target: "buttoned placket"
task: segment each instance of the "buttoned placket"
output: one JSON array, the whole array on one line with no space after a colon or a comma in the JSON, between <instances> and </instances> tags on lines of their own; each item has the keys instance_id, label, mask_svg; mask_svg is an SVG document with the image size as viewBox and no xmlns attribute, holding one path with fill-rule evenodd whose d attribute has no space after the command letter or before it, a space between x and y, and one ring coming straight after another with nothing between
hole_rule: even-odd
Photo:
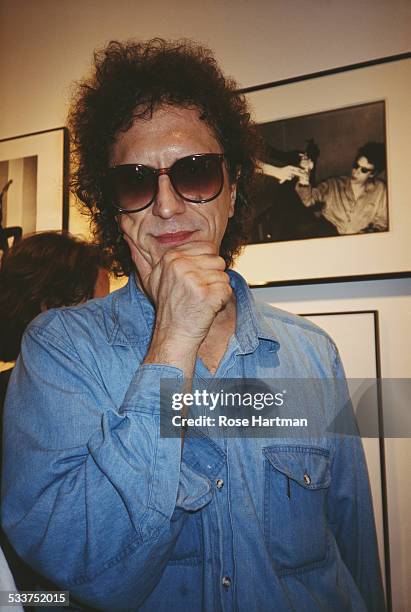
<instances>
[{"instance_id":1,"label":"buttoned placket","mask_svg":"<svg viewBox=\"0 0 411 612\"><path fill-rule=\"evenodd\" d=\"M221 609L225 612L231 612L236 609L235 600L235 569L233 539L233 528L230 510L229 488L229 469L227 463L213 481L213 507L211 511L214 516L215 523L209 526L213 531L217 530L217 540L218 560L214 559L213 575L216 582L216 593L220 593L220 600L216 605L217 609ZM239 350L238 342L234 335L231 340L214 376L211 375L201 360L197 360L195 376L208 382L210 378L226 378L230 376L236 377L235 369L237 362L237 354ZM228 454L228 440L225 434L213 439ZM212 537L213 541L216 542L216 538Z\"/></svg>"},{"instance_id":2,"label":"buttoned placket","mask_svg":"<svg viewBox=\"0 0 411 612\"><path fill-rule=\"evenodd\" d=\"M214 437L213 430L206 427L202 430L214 440L225 452L227 459L226 464L215 477L213 483L213 501L207 508L203 521L205 531L209 534L212 553L208 559L212 559L212 581L215 585L215 594L219 594L219 601L214 601L213 610L222 610L226 612L232 612L239 608L236 599L236 573L234 551L234 529L230 507L230 438L225 435ZM255 350L258 345L256 331L250 320L246 320L240 329L241 338L235 334L230 340L224 355L213 377L200 358L196 360L195 375L197 380L208 382L212 379L243 378L247 376L244 367L243 355Z\"/></svg>"}]
</instances>

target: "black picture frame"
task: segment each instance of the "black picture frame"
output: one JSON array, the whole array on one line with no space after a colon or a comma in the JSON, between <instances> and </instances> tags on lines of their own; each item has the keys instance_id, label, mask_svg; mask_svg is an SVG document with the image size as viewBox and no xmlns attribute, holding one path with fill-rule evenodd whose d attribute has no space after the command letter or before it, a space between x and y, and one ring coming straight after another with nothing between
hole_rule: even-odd
<instances>
[{"instance_id":1,"label":"black picture frame","mask_svg":"<svg viewBox=\"0 0 411 612\"><path fill-rule=\"evenodd\" d=\"M363 381L358 377L355 366L351 368L350 355L354 360L358 358L358 350L344 355L344 342L348 339L348 334L344 334L344 329L341 323L344 317L350 318L349 327L352 332L352 318L357 317L357 326L365 316L367 320L362 320L366 337L367 335L367 325L371 328L368 335L372 337L369 346L362 346L363 351L368 351L367 358L374 375L376 387L376 412L375 419L378 429L378 437L375 441L378 446L379 458L379 475L374 481L370 473L371 487L375 505L378 496L380 505L380 525L376 524L379 540L379 545L383 544L383 549L380 553L385 588L387 612L392 612L392 595L390 545L389 531L387 482L383 396L381 385L382 378L379 324L379 310L365 310L329 311L303 313L299 316L305 317L324 328L336 341L343 358L345 368L347 373L356 376L353 380L356 384L364 382L367 387L372 381L368 378ZM335 319L334 325L327 326L324 318ZM365 444L365 453L368 461L367 453L368 449ZM334 336L337 331L340 338ZM380 491L378 484L378 478L380 482ZM355 340L359 340L358 333ZM375 517L378 519L378 512Z\"/></svg>"},{"instance_id":2,"label":"black picture frame","mask_svg":"<svg viewBox=\"0 0 411 612\"><path fill-rule=\"evenodd\" d=\"M247 245L235 263L235 267L246 279L252 287L338 282L407 277L411 276L411 250L408 231L411 226L411 207L409 203L408 159L411 155L411 130L409 126L408 101L411 96L411 53L403 54L260 85L243 89L257 123L265 123L384 101L386 115L386 137L388 185L390 212L389 230L381 232Z\"/></svg>"},{"instance_id":3,"label":"black picture frame","mask_svg":"<svg viewBox=\"0 0 411 612\"><path fill-rule=\"evenodd\" d=\"M16 226L20 228L23 235L39 231L68 229L69 195L69 138L67 128L61 127L47 130L0 139L0 192L8 183L8 189L3 192L3 227Z\"/></svg>"}]
</instances>

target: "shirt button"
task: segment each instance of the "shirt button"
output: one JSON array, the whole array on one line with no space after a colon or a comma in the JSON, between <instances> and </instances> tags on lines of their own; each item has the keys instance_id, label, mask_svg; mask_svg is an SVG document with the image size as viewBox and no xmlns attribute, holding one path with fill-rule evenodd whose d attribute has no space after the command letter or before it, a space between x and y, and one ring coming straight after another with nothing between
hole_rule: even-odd
<instances>
[{"instance_id":1,"label":"shirt button","mask_svg":"<svg viewBox=\"0 0 411 612\"><path fill-rule=\"evenodd\" d=\"M224 481L221 479L217 479L216 481L216 485L217 489L221 490L222 489L224 485Z\"/></svg>"},{"instance_id":2,"label":"shirt button","mask_svg":"<svg viewBox=\"0 0 411 612\"><path fill-rule=\"evenodd\" d=\"M231 585L231 580L229 576L224 576L222 579L222 584L225 588L229 588Z\"/></svg>"},{"instance_id":3,"label":"shirt button","mask_svg":"<svg viewBox=\"0 0 411 612\"><path fill-rule=\"evenodd\" d=\"M311 483L311 479L309 475L305 473L304 476L304 480L305 484L309 485Z\"/></svg>"}]
</instances>

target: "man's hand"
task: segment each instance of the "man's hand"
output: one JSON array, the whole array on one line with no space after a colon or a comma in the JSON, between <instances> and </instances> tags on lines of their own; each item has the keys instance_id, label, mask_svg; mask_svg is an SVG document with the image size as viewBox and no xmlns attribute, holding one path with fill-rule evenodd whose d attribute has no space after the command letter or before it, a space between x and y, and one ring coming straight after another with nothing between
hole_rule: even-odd
<instances>
[{"instance_id":1,"label":"man's hand","mask_svg":"<svg viewBox=\"0 0 411 612\"><path fill-rule=\"evenodd\" d=\"M275 178L282 184L287 181L291 181L295 177L302 179L307 175L304 170L296 166L292 165L288 165L281 167L275 166L271 164L261 163L260 166L261 172L267 176L271 176Z\"/></svg>"},{"instance_id":2,"label":"man's hand","mask_svg":"<svg viewBox=\"0 0 411 612\"><path fill-rule=\"evenodd\" d=\"M217 255L215 246L210 242L192 242L167 251L152 271L149 276L142 280L146 290L151 297L156 307L156 330L201 343L207 334L218 312L223 309L232 296L232 290L229 283L229 278L225 270L225 260Z\"/></svg>"},{"instance_id":3,"label":"man's hand","mask_svg":"<svg viewBox=\"0 0 411 612\"><path fill-rule=\"evenodd\" d=\"M199 241L180 245L167 251L153 267L143 258L129 238L125 237L131 249L132 256L143 288L155 305L156 313L156 320L150 349L147 356L150 362L155 362L154 353L160 362L169 362L171 352L175 363L185 356L195 358L199 347L206 336L216 316L230 301L232 293L228 275L225 271L225 261L217 254L215 245L211 242Z\"/></svg>"}]
</instances>

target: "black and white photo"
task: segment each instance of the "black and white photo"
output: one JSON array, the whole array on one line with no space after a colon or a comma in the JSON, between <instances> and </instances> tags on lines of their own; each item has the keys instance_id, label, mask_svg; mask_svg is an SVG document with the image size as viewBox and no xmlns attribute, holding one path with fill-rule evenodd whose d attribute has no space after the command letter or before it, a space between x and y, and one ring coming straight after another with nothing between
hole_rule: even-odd
<instances>
[{"instance_id":1,"label":"black and white photo","mask_svg":"<svg viewBox=\"0 0 411 612\"><path fill-rule=\"evenodd\" d=\"M315 281L357 280L405 274L410 271L409 229L411 221L411 208L409 204L409 164L410 148L408 104L411 62L410 58L395 58L389 61L381 60L369 65L354 65L254 86L243 90L249 102L262 139L262 149L259 156L260 171L253 225L248 243L236 263L236 268L254 286Z\"/></svg>"},{"instance_id":2,"label":"black and white photo","mask_svg":"<svg viewBox=\"0 0 411 612\"><path fill-rule=\"evenodd\" d=\"M259 211L256 216L251 239L251 243L283 241L388 231L388 203L386 181L385 108L384 100L373 103L328 111L320 113L260 124L259 129L264 141L264 157L262 161L259 197Z\"/></svg>"}]
</instances>

